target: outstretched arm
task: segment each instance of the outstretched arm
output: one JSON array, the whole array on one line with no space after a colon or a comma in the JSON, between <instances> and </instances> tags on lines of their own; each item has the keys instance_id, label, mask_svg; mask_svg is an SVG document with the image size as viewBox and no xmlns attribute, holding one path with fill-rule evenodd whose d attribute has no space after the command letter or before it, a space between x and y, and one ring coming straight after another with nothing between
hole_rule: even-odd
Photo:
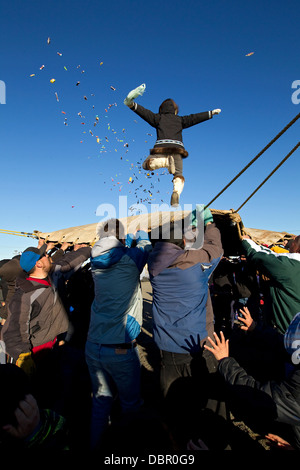
<instances>
[{"instance_id":1,"label":"outstretched arm","mask_svg":"<svg viewBox=\"0 0 300 470\"><path fill-rule=\"evenodd\" d=\"M187 128L195 125L210 119L214 116L213 115L221 113L221 109L213 109L215 110L193 114L182 116L182 126L183 128Z\"/></svg>"},{"instance_id":2,"label":"outstretched arm","mask_svg":"<svg viewBox=\"0 0 300 470\"><path fill-rule=\"evenodd\" d=\"M132 110L139 116L149 124L153 127L156 128L158 121L159 115L154 113L151 111L136 103L133 103L132 107L129 108Z\"/></svg>"}]
</instances>

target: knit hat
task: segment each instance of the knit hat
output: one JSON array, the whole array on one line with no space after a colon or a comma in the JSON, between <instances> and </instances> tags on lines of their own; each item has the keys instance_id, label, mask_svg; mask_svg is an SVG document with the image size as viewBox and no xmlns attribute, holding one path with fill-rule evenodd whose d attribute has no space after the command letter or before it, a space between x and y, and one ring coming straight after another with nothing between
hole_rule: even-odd
<instances>
[{"instance_id":1,"label":"knit hat","mask_svg":"<svg viewBox=\"0 0 300 470\"><path fill-rule=\"evenodd\" d=\"M293 359L299 363L300 361L300 312L294 316L294 317L286 331L286 332L284 336L284 345L289 355L293 356ZM295 352L296 354L297 357L295 357Z\"/></svg>"},{"instance_id":2,"label":"knit hat","mask_svg":"<svg viewBox=\"0 0 300 470\"><path fill-rule=\"evenodd\" d=\"M35 247L30 247L25 250L22 254L20 260L20 264L23 270L27 272L31 271L34 267L37 261L44 255L47 250L47 244L45 244L39 249Z\"/></svg>"}]
</instances>

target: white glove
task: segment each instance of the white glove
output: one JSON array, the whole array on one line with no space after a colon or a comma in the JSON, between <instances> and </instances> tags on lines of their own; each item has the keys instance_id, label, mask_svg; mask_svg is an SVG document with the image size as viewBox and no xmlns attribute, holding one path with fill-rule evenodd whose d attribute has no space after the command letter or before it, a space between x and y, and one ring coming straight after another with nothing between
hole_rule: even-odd
<instances>
[{"instance_id":1,"label":"white glove","mask_svg":"<svg viewBox=\"0 0 300 470\"><path fill-rule=\"evenodd\" d=\"M124 103L125 105L131 107L133 104L133 100L144 93L146 86L147 85L143 84L128 93L127 97L125 98Z\"/></svg>"},{"instance_id":2,"label":"white glove","mask_svg":"<svg viewBox=\"0 0 300 470\"><path fill-rule=\"evenodd\" d=\"M221 111L221 109L215 109L213 110L212 111L212 115L217 114L219 114Z\"/></svg>"}]
</instances>

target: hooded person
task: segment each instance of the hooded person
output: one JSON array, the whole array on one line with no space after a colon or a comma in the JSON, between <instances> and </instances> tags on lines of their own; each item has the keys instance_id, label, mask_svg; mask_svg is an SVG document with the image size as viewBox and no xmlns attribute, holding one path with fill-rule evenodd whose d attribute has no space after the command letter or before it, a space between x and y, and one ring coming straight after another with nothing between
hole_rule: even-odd
<instances>
[{"instance_id":1,"label":"hooded person","mask_svg":"<svg viewBox=\"0 0 300 470\"><path fill-rule=\"evenodd\" d=\"M20 265L24 273L16 279L16 288L8 306L8 317L2 329L2 338L9 361L27 370L25 364L29 364L28 374L31 374L34 370L33 358L43 349L52 349L60 337L66 337L69 325L69 318L58 292L58 283L61 276L77 269L89 258L91 247L76 244L73 251L64 254L54 262L47 253L50 245L44 244L40 248L29 247L21 254Z\"/></svg>"},{"instance_id":2,"label":"hooded person","mask_svg":"<svg viewBox=\"0 0 300 470\"><path fill-rule=\"evenodd\" d=\"M157 137L154 147L150 150L150 154L143 163L143 169L147 171L151 171L162 168L167 168L169 173L173 175L173 192L171 198L171 206L175 207L179 205L179 197L183 190L185 181L183 174L183 164L182 159L188 157L188 153L184 147L182 136L182 130L190 127L210 119L216 114L220 113L222 109L215 109L211 111L202 112L183 116L178 115L179 108L173 99L166 99L160 105L158 113L154 113L133 101L137 96L142 94L145 89L145 83L130 92L124 101L125 106L126 105L149 124L156 129Z\"/></svg>"},{"instance_id":3,"label":"hooded person","mask_svg":"<svg viewBox=\"0 0 300 470\"><path fill-rule=\"evenodd\" d=\"M217 372L217 361L206 351L202 350L208 336L214 333L214 314L209 291L209 279L220 260L223 254L221 235L208 208L204 209L204 205L197 204L195 209L187 219L166 222L159 228L153 251L149 254L148 267L153 296L152 308L153 328L153 339L159 350L160 358L160 387L164 402L164 411L167 422L179 446L185 445L190 436L196 433L205 416L210 416L211 429L219 427L210 443L208 447L224 451L228 444L227 440L228 432L223 432L228 425L226 408L219 376ZM216 427L213 423L219 423Z\"/></svg>"},{"instance_id":4,"label":"hooded person","mask_svg":"<svg viewBox=\"0 0 300 470\"><path fill-rule=\"evenodd\" d=\"M85 355L92 386L92 412L90 442L91 449L98 449L101 441L108 426L111 415L115 418L114 409L114 398L117 394L120 413L136 412L140 407L141 403L140 374L141 367L136 338L140 334L143 317L143 300L140 281L140 276L147 262L152 246L147 233L142 231L137 231L135 235L125 233L125 228L119 219L110 219L101 226L98 233L99 239L94 245L91 252L91 270L93 279L95 296L91 306L90 321L85 349Z\"/></svg>"}]
</instances>

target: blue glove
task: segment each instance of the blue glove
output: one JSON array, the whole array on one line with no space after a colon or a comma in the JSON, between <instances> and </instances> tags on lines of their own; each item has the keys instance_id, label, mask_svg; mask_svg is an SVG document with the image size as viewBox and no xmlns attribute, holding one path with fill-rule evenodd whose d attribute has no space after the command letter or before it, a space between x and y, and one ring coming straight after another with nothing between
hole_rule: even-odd
<instances>
[{"instance_id":1,"label":"blue glove","mask_svg":"<svg viewBox=\"0 0 300 470\"><path fill-rule=\"evenodd\" d=\"M130 248L134 239L135 239L134 235L131 233L130 233L126 235L125 240L125 246Z\"/></svg>"},{"instance_id":2,"label":"blue glove","mask_svg":"<svg viewBox=\"0 0 300 470\"><path fill-rule=\"evenodd\" d=\"M144 231L140 230L136 232L136 234L135 238L137 243L140 241L147 240L149 240L148 233Z\"/></svg>"}]
</instances>

